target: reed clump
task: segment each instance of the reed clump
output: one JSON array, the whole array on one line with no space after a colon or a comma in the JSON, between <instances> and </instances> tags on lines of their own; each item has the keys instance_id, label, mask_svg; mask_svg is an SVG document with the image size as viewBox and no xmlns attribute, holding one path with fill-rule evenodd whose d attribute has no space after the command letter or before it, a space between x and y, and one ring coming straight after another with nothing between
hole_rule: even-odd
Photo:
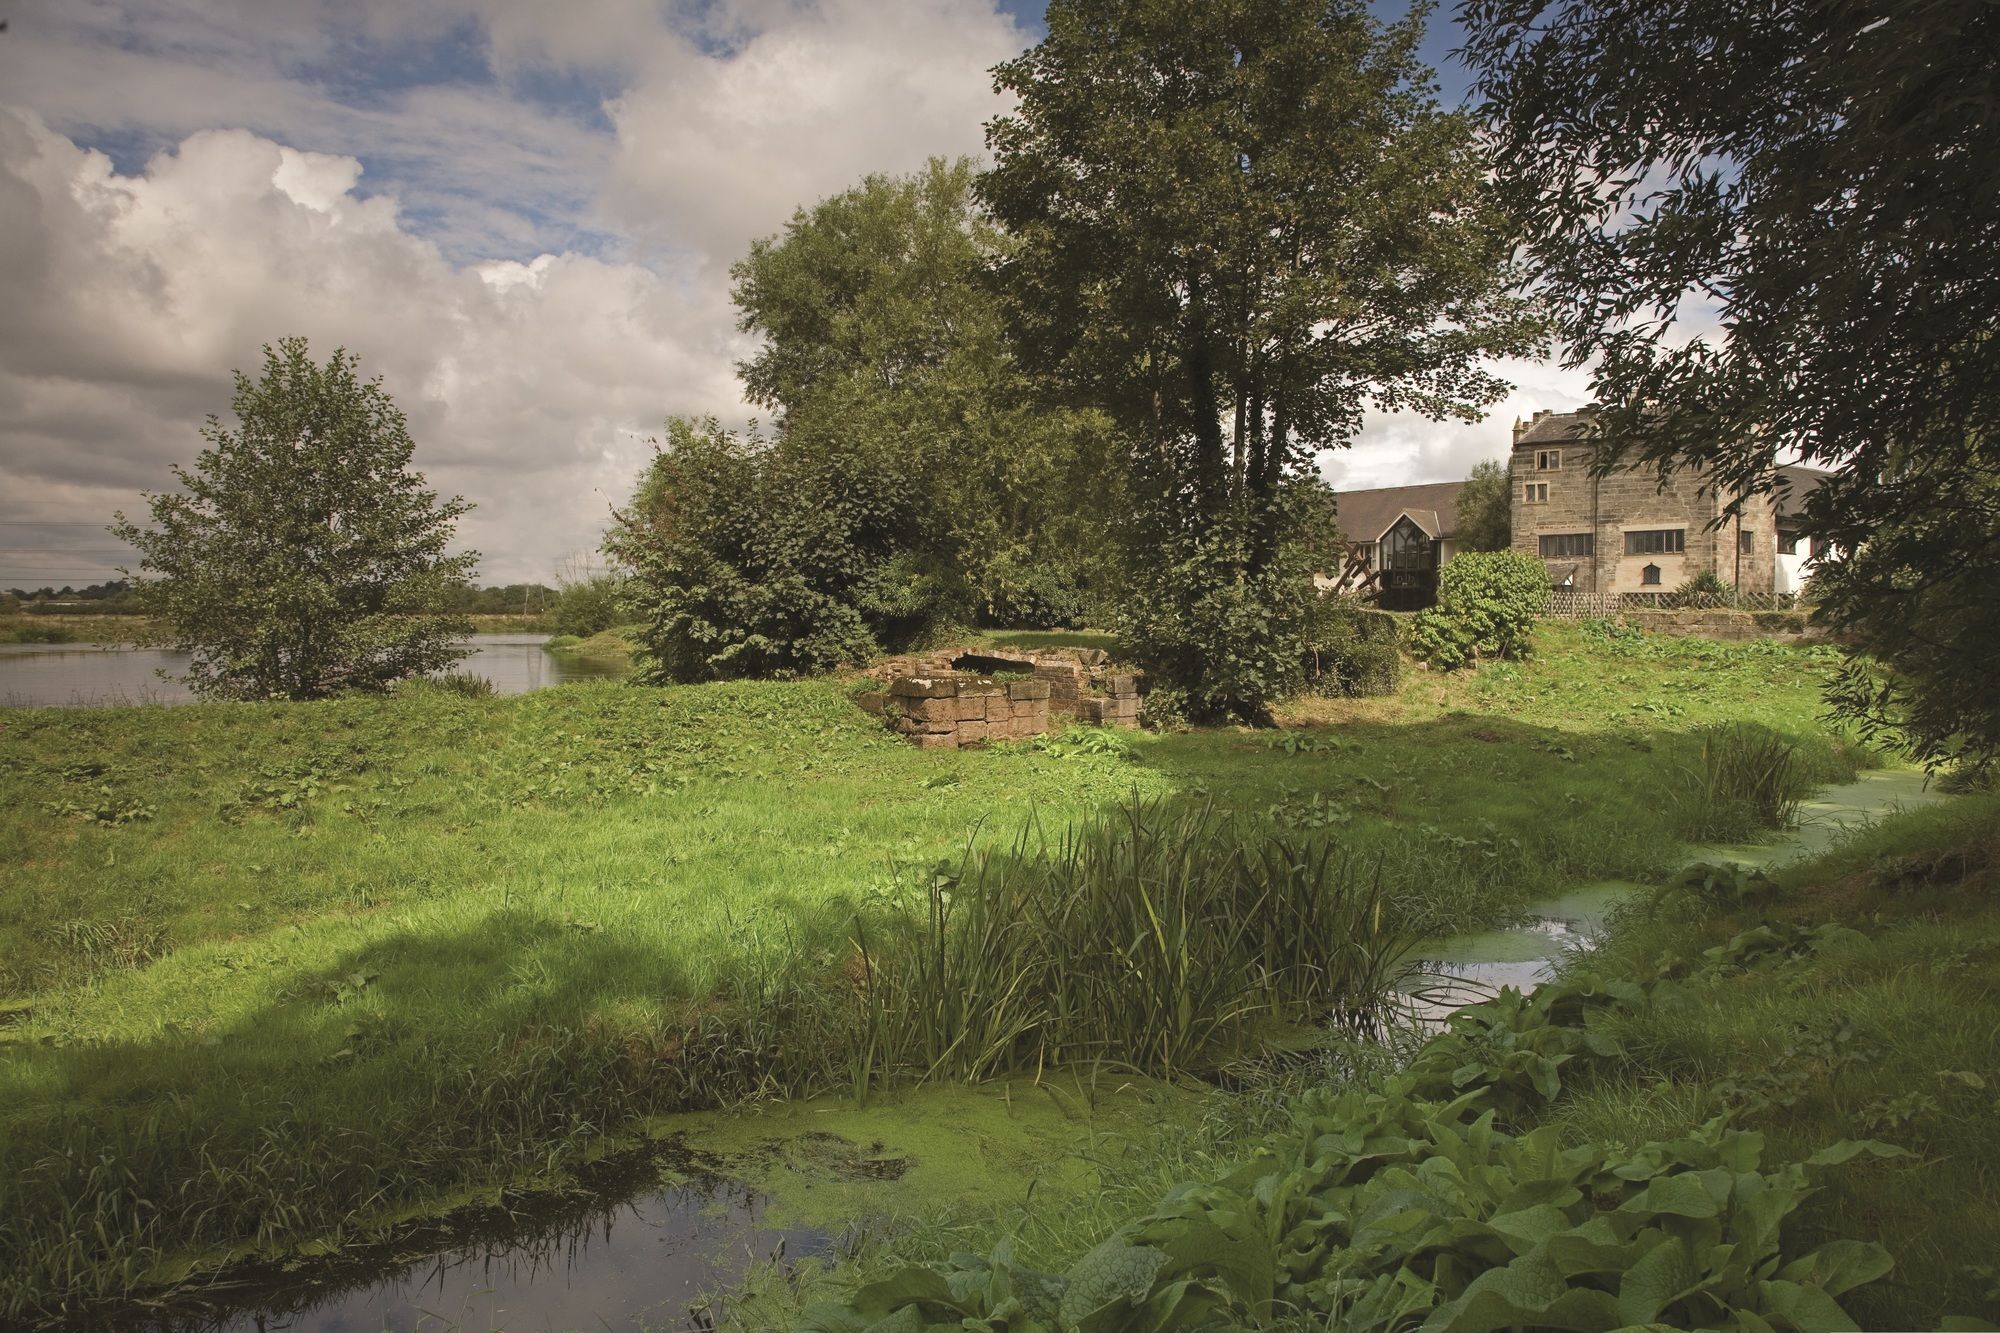
<instances>
[{"instance_id":1,"label":"reed clump","mask_svg":"<svg viewBox=\"0 0 2000 1333\"><path fill-rule=\"evenodd\" d=\"M1308 1022L1360 1028L1372 1023L1417 938L1387 901L1379 866L1360 865L1333 840L1222 814L1210 805L1133 800L1117 818L1047 838L1032 827L1004 854L976 853L931 871L918 898L873 927L856 921L863 1037L854 1059L858 1086L879 1073L975 1079L1096 1061L1170 1078L1244 1051L1262 1025Z\"/></svg>"},{"instance_id":2,"label":"reed clump","mask_svg":"<svg viewBox=\"0 0 2000 1333\"><path fill-rule=\"evenodd\" d=\"M1744 836L1761 829L1783 829L1795 823L1800 803L1824 778L1796 740L1764 727L1731 722L1702 732L1698 760L1685 770L1684 799L1688 834L1697 839L1725 839Z\"/></svg>"}]
</instances>

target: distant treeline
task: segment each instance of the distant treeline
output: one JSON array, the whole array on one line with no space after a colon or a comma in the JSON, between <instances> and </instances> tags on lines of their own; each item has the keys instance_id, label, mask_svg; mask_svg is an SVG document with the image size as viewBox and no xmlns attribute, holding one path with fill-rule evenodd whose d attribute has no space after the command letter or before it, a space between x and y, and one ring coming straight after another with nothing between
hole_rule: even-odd
<instances>
[{"instance_id":1,"label":"distant treeline","mask_svg":"<svg viewBox=\"0 0 2000 1333\"><path fill-rule=\"evenodd\" d=\"M67 585L60 588L45 586L39 589L8 588L0 597L0 612L58 615L67 614L141 615L147 611L129 580L114 580L79 588ZM492 587L462 586L449 594L443 610L460 614L487 615L507 614L539 616L557 602L557 590L544 584L516 584Z\"/></svg>"}]
</instances>

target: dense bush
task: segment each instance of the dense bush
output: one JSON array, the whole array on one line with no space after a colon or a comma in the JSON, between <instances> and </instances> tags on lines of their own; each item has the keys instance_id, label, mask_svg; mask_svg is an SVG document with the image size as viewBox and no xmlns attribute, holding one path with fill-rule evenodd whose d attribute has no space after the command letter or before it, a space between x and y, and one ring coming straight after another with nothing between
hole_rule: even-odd
<instances>
[{"instance_id":1,"label":"dense bush","mask_svg":"<svg viewBox=\"0 0 2000 1333\"><path fill-rule=\"evenodd\" d=\"M1485 658L1516 658L1528 655L1530 630L1546 609L1550 585L1546 567L1530 556L1512 550L1459 555L1440 570L1438 604L1416 616L1408 641L1412 652L1435 667L1450 671Z\"/></svg>"},{"instance_id":2,"label":"dense bush","mask_svg":"<svg viewBox=\"0 0 2000 1333\"><path fill-rule=\"evenodd\" d=\"M589 577L564 583L555 596L546 616L548 627L557 634L588 638L619 623L625 616L626 579L618 574L599 573Z\"/></svg>"},{"instance_id":3,"label":"dense bush","mask_svg":"<svg viewBox=\"0 0 2000 1333\"><path fill-rule=\"evenodd\" d=\"M1232 719L1258 724L1267 722L1269 703L1298 693L1304 684L1303 645L1313 592L1306 572L1290 559L1261 570L1245 570L1237 540L1228 534L1187 542L1179 559L1164 558L1151 565L1136 560L1125 602L1120 609L1120 637L1126 656L1176 691L1185 720L1202 724Z\"/></svg>"},{"instance_id":4,"label":"dense bush","mask_svg":"<svg viewBox=\"0 0 2000 1333\"><path fill-rule=\"evenodd\" d=\"M644 621L639 679L655 682L688 682L749 676L788 677L818 672L872 655L878 645L861 605L863 599L906 613L916 588L876 570L894 551L905 501L894 494L886 471L825 469L821 456L725 430L715 420L673 419L665 442L605 546L634 575L630 603Z\"/></svg>"},{"instance_id":5,"label":"dense bush","mask_svg":"<svg viewBox=\"0 0 2000 1333\"><path fill-rule=\"evenodd\" d=\"M1305 640L1304 678L1308 688L1322 695L1356 697L1394 694L1401 681L1400 629L1394 616L1389 613L1330 598L1322 598L1311 608Z\"/></svg>"}]
</instances>

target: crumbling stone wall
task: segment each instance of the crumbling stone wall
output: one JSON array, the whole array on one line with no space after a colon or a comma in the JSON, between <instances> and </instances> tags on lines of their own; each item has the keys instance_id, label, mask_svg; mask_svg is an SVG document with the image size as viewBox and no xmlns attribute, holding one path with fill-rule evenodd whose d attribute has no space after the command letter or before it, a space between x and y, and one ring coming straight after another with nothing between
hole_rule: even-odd
<instances>
[{"instance_id":1,"label":"crumbling stone wall","mask_svg":"<svg viewBox=\"0 0 2000 1333\"><path fill-rule=\"evenodd\" d=\"M1034 680L999 681L974 677L947 676L939 677L900 677L891 681L882 712L890 727L922 748L962 748L996 740L1024 739L1047 732L1050 720L1050 688L1045 682Z\"/></svg>"},{"instance_id":2,"label":"crumbling stone wall","mask_svg":"<svg viewBox=\"0 0 2000 1333\"><path fill-rule=\"evenodd\" d=\"M1112 726L1137 727L1141 703L1142 679L1134 673L1106 671L1107 655L1098 650L1076 649L1018 654L961 648L888 659L868 672L885 685L883 692L860 695L859 703L918 744L931 748L957 748L990 740L1019 739L1046 733L1054 720L1076 720Z\"/></svg>"}]
</instances>

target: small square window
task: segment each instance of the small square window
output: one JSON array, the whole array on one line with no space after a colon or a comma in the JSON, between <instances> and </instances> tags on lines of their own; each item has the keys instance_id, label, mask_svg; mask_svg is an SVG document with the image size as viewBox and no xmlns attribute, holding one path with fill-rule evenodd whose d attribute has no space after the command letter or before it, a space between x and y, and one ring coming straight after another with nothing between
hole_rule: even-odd
<instances>
[{"instance_id":1,"label":"small square window","mask_svg":"<svg viewBox=\"0 0 2000 1333\"><path fill-rule=\"evenodd\" d=\"M1661 584L1661 568L1654 564L1649 563L1641 569L1641 584L1647 586L1656 586Z\"/></svg>"},{"instance_id":2,"label":"small square window","mask_svg":"<svg viewBox=\"0 0 2000 1333\"><path fill-rule=\"evenodd\" d=\"M1798 551L1799 535L1794 532L1780 532L1778 536L1777 549L1780 554L1787 555L1796 555Z\"/></svg>"},{"instance_id":3,"label":"small square window","mask_svg":"<svg viewBox=\"0 0 2000 1333\"><path fill-rule=\"evenodd\" d=\"M1530 504L1541 503L1547 503L1549 498L1549 483L1525 483L1524 488L1523 501Z\"/></svg>"},{"instance_id":4,"label":"small square window","mask_svg":"<svg viewBox=\"0 0 2000 1333\"><path fill-rule=\"evenodd\" d=\"M1561 450L1542 450L1537 452L1536 468L1541 471L1561 470Z\"/></svg>"},{"instance_id":5,"label":"small square window","mask_svg":"<svg viewBox=\"0 0 2000 1333\"><path fill-rule=\"evenodd\" d=\"M1755 535L1752 531L1739 529L1738 536L1739 540L1738 545L1740 554L1752 554L1755 550Z\"/></svg>"}]
</instances>

